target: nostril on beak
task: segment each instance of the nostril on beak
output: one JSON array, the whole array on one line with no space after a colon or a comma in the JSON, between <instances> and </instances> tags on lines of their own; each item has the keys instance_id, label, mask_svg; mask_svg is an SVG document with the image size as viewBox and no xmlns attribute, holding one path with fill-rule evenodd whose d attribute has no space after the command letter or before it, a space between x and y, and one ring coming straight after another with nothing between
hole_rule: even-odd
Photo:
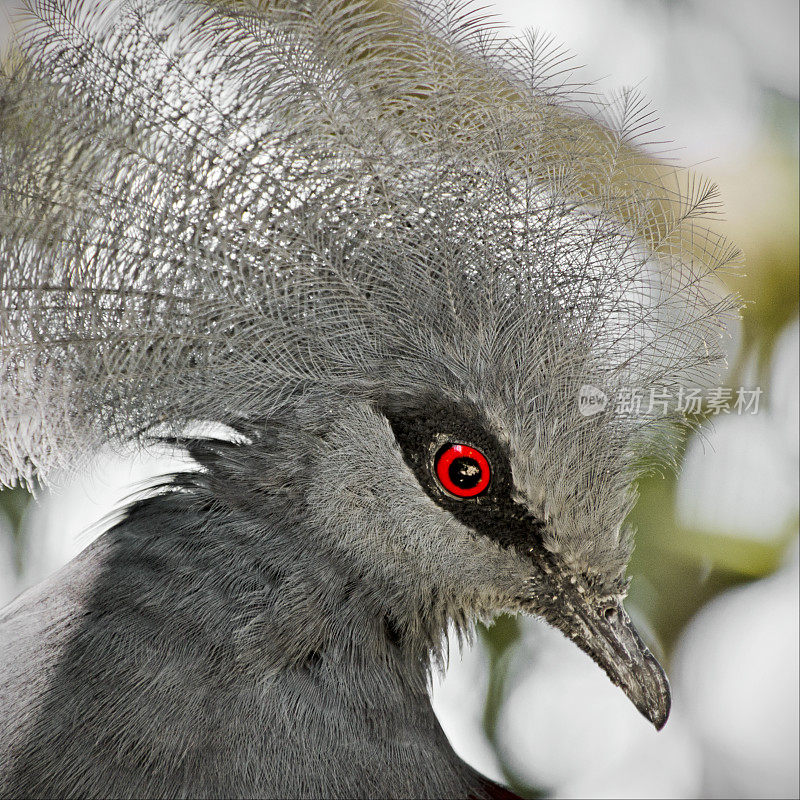
<instances>
[{"instance_id":1,"label":"nostril on beak","mask_svg":"<svg viewBox=\"0 0 800 800\"><path fill-rule=\"evenodd\" d=\"M610 623L616 622L618 615L618 609L614 606L609 606L605 608L603 614L605 619Z\"/></svg>"}]
</instances>

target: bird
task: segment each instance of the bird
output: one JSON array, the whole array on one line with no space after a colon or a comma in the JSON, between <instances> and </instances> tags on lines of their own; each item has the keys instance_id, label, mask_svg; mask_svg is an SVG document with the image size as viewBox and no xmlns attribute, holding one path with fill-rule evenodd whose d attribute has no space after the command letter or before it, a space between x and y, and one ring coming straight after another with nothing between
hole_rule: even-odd
<instances>
[{"instance_id":1,"label":"bird","mask_svg":"<svg viewBox=\"0 0 800 800\"><path fill-rule=\"evenodd\" d=\"M660 153L660 124L637 91L604 97L578 78L562 48L537 32L513 37L483 8L434 0L128 0L96 5L78 0L29 0L0 83L0 484L40 490L65 473L81 471L102 448L170 446L188 455L194 467L165 477L121 510L102 535L66 566L0 611L0 797L514 798L457 757L432 710L427 686L451 647L503 612L541 617L585 651L657 729L666 723L671 703L667 676L624 610L633 533L627 522L641 474L670 464L687 423L673 407L632 410L625 393L671 392L712 379L724 365L723 335L738 302L720 289L719 274L737 260L737 250L713 229L720 202L715 187Z\"/></svg>"}]
</instances>

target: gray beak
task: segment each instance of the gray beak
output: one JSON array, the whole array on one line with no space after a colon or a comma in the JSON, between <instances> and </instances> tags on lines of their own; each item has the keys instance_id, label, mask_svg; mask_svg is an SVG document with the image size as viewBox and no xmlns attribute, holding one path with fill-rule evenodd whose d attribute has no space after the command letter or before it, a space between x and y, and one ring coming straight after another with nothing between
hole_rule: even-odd
<instances>
[{"instance_id":1,"label":"gray beak","mask_svg":"<svg viewBox=\"0 0 800 800\"><path fill-rule=\"evenodd\" d=\"M664 726L669 716L671 701L669 684L663 669L641 639L619 600L609 600L595 605L583 595L569 593L569 598L562 593L551 595L551 602L536 610L551 624L571 639L603 669L614 684L620 687L640 712L659 730Z\"/></svg>"},{"instance_id":2,"label":"gray beak","mask_svg":"<svg viewBox=\"0 0 800 800\"><path fill-rule=\"evenodd\" d=\"M669 685L665 672L641 639L620 601L612 601L595 608L586 603L577 606L577 630L568 632L574 640L606 673L614 684L620 687L641 713L659 730L665 725L670 712L671 698Z\"/></svg>"}]
</instances>

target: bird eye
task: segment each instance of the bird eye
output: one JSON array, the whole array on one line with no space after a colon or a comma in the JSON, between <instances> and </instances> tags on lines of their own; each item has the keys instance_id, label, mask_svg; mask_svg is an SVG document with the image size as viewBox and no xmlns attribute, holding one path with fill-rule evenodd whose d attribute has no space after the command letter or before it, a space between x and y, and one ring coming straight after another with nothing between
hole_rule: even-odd
<instances>
[{"instance_id":1,"label":"bird eye","mask_svg":"<svg viewBox=\"0 0 800 800\"><path fill-rule=\"evenodd\" d=\"M472 498L482 493L487 487L490 481L491 473L488 461L481 451L467 445L449 443L439 450L435 459L435 469L436 475L442 487L449 493L461 498Z\"/></svg>"}]
</instances>

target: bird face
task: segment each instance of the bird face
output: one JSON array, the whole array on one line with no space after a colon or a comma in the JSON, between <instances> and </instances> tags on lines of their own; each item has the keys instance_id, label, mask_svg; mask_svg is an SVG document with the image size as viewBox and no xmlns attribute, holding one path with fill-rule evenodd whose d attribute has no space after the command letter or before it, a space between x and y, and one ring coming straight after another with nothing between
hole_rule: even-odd
<instances>
[{"instance_id":1,"label":"bird face","mask_svg":"<svg viewBox=\"0 0 800 800\"><path fill-rule=\"evenodd\" d=\"M316 473L324 489L310 503L341 531L340 545L370 573L369 579L397 610L406 606L416 610L410 619L398 612L396 626L412 637L427 629L429 646L450 620L465 622L476 615L488 616L503 610L527 612L542 617L586 651L658 729L665 725L671 697L665 674L636 632L621 603L628 585L617 564L630 550L626 538L615 537L623 554L598 560L612 571L593 571L583 566L584 542L571 549L569 538L558 535L559 520L575 529L569 514L548 514L519 465L524 459L498 425L492 425L476 404L427 396L413 402L389 398L375 404L355 403L326 436Z\"/></svg>"}]
</instances>

